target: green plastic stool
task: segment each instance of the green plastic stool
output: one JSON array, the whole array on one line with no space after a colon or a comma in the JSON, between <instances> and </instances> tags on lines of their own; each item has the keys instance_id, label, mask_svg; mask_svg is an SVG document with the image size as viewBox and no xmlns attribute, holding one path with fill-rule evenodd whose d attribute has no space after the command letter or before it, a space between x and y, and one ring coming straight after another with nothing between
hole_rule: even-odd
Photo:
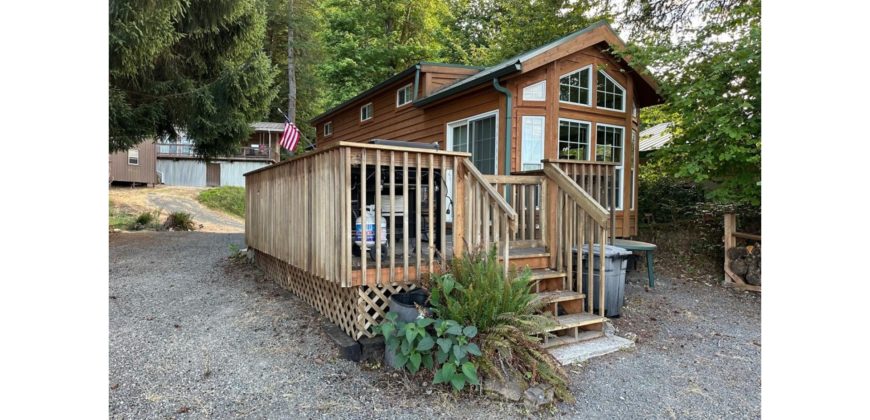
<instances>
[{"instance_id":1,"label":"green plastic stool","mask_svg":"<svg viewBox=\"0 0 870 420\"><path fill-rule=\"evenodd\" d=\"M655 287L655 279L653 267L653 254L657 247L655 244L638 241L622 239L614 239L613 245L623 248L629 251L641 251L646 253L647 262L648 280L649 287Z\"/></svg>"}]
</instances>

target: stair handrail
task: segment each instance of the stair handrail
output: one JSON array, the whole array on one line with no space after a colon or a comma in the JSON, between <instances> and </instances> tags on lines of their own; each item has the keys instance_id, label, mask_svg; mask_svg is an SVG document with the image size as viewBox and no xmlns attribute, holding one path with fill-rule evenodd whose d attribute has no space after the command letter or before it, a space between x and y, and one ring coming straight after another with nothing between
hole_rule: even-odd
<instances>
[{"instance_id":1,"label":"stair handrail","mask_svg":"<svg viewBox=\"0 0 870 420\"><path fill-rule=\"evenodd\" d=\"M516 231L518 223L517 218L518 216L516 212L483 176L476 167L469 159L465 158L462 162L465 168L472 177L474 179L480 184L483 189L498 206L507 216L511 221L510 230Z\"/></svg>"},{"instance_id":2,"label":"stair handrail","mask_svg":"<svg viewBox=\"0 0 870 420\"><path fill-rule=\"evenodd\" d=\"M600 225L610 229L610 212L606 209L576 183L561 169L553 163L549 162L544 162L543 170L547 176L555 182L564 191L585 211Z\"/></svg>"}]
</instances>

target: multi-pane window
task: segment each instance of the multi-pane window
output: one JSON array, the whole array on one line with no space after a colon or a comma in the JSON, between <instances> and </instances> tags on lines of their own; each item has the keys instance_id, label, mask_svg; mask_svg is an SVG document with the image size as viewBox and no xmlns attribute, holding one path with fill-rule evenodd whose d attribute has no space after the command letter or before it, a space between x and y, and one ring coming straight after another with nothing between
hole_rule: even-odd
<instances>
[{"instance_id":1,"label":"multi-pane window","mask_svg":"<svg viewBox=\"0 0 870 420\"><path fill-rule=\"evenodd\" d=\"M630 166L631 170L631 198L630 207L633 211L635 207L636 195L636 179L637 175L635 169L636 164L634 162L634 157ZM632 130L632 156L636 156L635 154L638 149L638 142L637 140L638 134L636 130Z\"/></svg>"},{"instance_id":2,"label":"multi-pane window","mask_svg":"<svg viewBox=\"0 0 870 420\"><path fill-rule=\"evenodd\" d=\"M396 103L398 107L411 102L413 99L412 94L413 92L412 87L412 83L404 86L397 91L397 96Z\"/></svg>"},{"instance_id":3,"label":"multi-pane window","mask_svg":"<svg viewBox=\"0 0 870 420\"><path fill-rule=\"evenodd\" d=\"M625 91L619 84L604 72L600 70L598 71L597 90L597 106L603 108L611 109L620 111L624 111L625 107Z\"/></svg>"},{"instance_id":4,"label":"multi-pane window","mask_svg":"<svg viewBox=\"0 0 870 420\"><path fill-rule=\"evenodd\" d=\"M590 124L586 122L566 119L559 119L559 138L558 147L560 159L589 160L589 140Z\"/></svg>"},{"instance_id":5,"label":"multi-pane window","mask_svg":"<svg viewBox=\"0 0 870 420\"><path fill-rule=\"evenodd\" d=\"M597 124L595 155L595 161L615 163L615 178L616 182L611 187L616 189L615 193L616 197L616 209L622 209L622 194L624 181L623 177L624 157L624 128L619 126L614 126L602 124Z\"/></svg>"},{"instance_id":6,"label":"multi-pane window","mask_svg":"<svg viewBox=\"0 0 870 420\"><path fill-rule=\"evenodd\" d=\"M360 108L360 121L365 121L371 119L373 115L373 107L372 103L368 103Z\"/></svg>"},{"instance_id":7,"label":"multi-pane window","mask_svg":"<svg viewBox=\"0 0 870 420\"><path fill-rule=\"evenodd\" d=\"M129 149L128 152L128 164L131 165L139 165L139 150L134 148L135 149Z\"/></svg>"},{"instance_id":8,"label":"multi-pane window","mask_svg":"<svg viewBox=\"0 0 870 420\"><path fill-rule=\"evenodd\" d=\"M328 136L332 135L333 130L332 127L332 121L325 123L323 127L323 132L324 136Z\"/></svg>"},{"instance_id":9,"label":"multi-pane window","mask_svg":"<svg viewBox=\"0 0 870 420\"><path fill-rule=\"evenodd\" d=\"M587 67L560 77L560 101L565 102L586 105L590 105L591 67Z\"/></svg>"}]
</instances>

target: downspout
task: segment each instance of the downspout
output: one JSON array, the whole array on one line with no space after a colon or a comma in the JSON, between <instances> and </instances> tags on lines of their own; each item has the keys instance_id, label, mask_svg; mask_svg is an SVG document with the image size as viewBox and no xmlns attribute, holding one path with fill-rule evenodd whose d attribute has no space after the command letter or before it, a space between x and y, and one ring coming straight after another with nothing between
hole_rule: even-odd
<instances>
[{"instance_id":1,"label":"downspout","mask_svg":"<svg viewBox=\"0 0 870 420\"><path fill-rule=\"evenodd\" d=\"M511 171L511 132L512 98L511 91L500 85L498 78L493 78L493 87L498 91L502 93L506 96L506 104L505 127L504 134L505 132L505 143L504 175L510 175Z\"/></svg>"},{"instance_id":2,"label":"downspout","mask_svg":"<svg viewBox=\"0 0 870 420\"><path fill-rule=\"evenodd\" d=\"M419 83L420 76L421 70L421 66L422 65L418 64L414 67L416 68L414 83L414 85L413 100L416 101L418 97Z\"/></svg>"}]
</instances>

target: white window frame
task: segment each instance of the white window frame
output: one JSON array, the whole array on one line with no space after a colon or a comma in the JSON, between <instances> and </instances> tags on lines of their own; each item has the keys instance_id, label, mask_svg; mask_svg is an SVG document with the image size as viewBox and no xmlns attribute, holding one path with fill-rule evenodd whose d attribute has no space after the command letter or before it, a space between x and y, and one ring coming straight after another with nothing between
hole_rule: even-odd
<instances>
[{"instance_id":1,"label":"white window frame","mask_svg":"<svg viewBox=\"0 0 870 420\"><path fill-rule=\"evenodd\" d=\"M638 140L638 131L632 127L632 153L631 176L632 181L631 186L631 195L630 210L635 210L636 201L637 175L638 170L634 169L639 165L636 165L637 156Z\"/></svg>"},{"instance_id":2,"label":"white window frame","mask_svg":"<svg viewBox=\"0 0 870 420\"><path fill-rule=\"evenodd\" d=\"M128 165L137 166L141 165L140 164L139 149L137 148L130 148L132 149L128 149L127 154ZM135 157L136 163L131 163L131 159L134 158L133 154L135 151Z\"/></svg>"},{"instance_id":3,"label":"white window frame","mask_svg":"<svg viewBox=\"0 0 870 420\"><path fill-rule=\"evenodd\" d=\"M373 117L373 104L374 103L370 102L360 107L360 122L371 120ZM363 118L363 110L368 107L370 109L369 110L367 118Z\"/></svg>"},{"instance_id":4,"label":"white window frame","mask_svg":"<svg viewBox=\"0 0 870 420\"><path fill-rule=\"evenodd\" d=\"M413 84L409 83L409 84L403 86L396 91L396 107L398 108L408 104L413 101ZM401 92L407 90L406 97L406 102L400 102L399 95Z\"/></svg>"},{"instance_id":5,"label":"white window frame","mask_svg":"<svg viewBox=\"0 0 870 420\"><path fill-rule=\"evenodd\" d=\"M542 169L544 164L540 161L544 158L544 148L546 140L546 117L542 115L524 115L521 117L520 138L521 145L520 150L521 158L520 171L525 171L525 165L538 165L537 169ZM523 150L526 144L526 139L523 133L526 125L526 119L539 119L542 123L542 128L540 141L541 145L541 155L539 160L535 161L527 161L526 156Z\"/></svg>"},{"instance_id":6,"label":"white window frame","mask_svg":"<svg viewBox=\"0 0 870 420\"><path fill-rule=\"evenodd\" d=\"M621 125L608 124L602 123L595 123L595 144L596 152L593 158L594 162L605 162L597 160L597 149L598 145L597 140L597 130L599 126L604 127L619 128L621 131L621 145L622 143L621 152L622 156L619 165L614 168L620 170L619 180L620 184L619 190L621 195L618 199L619 205L614 209L617 211L622 211L624 206L624 202L625 166L626 163L625 158L625 154L626 146L625 142L626 136L626 127Z\"/></svg>"},{"instance_id":7,"label":"white window frame","mask_svg":"<svg viewBox=\"0 0 870 420\"><path fill-rule=\"evenodd\" d=\"M622 94L621 107L623 109L610 108L603 106L598 106L597 101L599 93L597 85L598 85L598 79L595 80L595 104L597 108L607 110L619 112L625 112L626 104L626 98L627 94L626 89L603 69L599 69L596 73L596 78L599 77L599 74L603 74L606 78L612 82L619 88L622 90Z\"/></svg>"},{"instance_id":8,"label":"white window frame","mask_svg":"<svg viewBox=\"0 0 870 420\"><path fill-rule=\"evenodd\" d=\"M523 90L523 95L522 97L523 101L546 101L546 80L543 80L524 87ZM538 96L533 95L530 93L532 88L536 88L541 84L541 88L542 95Z\"/></svg>"},{"instance_id":9,"label":"white window frame","mask_svg":"<svg viewBox=\"0 0 870 420\"><path fill-rule=\"evenodd\" d=\"M595 89L593 89L593 84L594 80L592 76L592 64L579 68L562 75L558 79L558 84L559 88L557 93L559 96L559 102L569 104L590 107L592 106L593 98L593 93ZM565 101L561 99L561 79L572 74L581 72L587 69L589 69L588 75L587 79L588 79L589 90L588 99L588 104L577 102Z\"/></svg>"},{"instance_id":10,"label":"white window frame","mask_svg":"<svg viewBox=\"0 0 870 420\"><path fill-rule=\"evenodd\" d=\"M324 123L323 129L323 133L324 137L326 137L331 136L333 132L332 127L332 121L331 121Z\"/></svg>"},{"instance_id":11,"label":"white window frame","mask_svg":"<svg viewBox=\"0 0 870 420\"><path fill-rule=\"evenodd\" d=\"M556 151L556 157L560 160L559 153L561 149L559 145L560 141L559 131L561 126L562 121L572 122L587 125L587 139L586 155L584 161L588 161L592 160L592 147L593 137L592 132L594 128L594 124L592 122L588 121L566 118L558 118L557 124L556 141L557 150Z\"/></svg>"}]
</instances>

